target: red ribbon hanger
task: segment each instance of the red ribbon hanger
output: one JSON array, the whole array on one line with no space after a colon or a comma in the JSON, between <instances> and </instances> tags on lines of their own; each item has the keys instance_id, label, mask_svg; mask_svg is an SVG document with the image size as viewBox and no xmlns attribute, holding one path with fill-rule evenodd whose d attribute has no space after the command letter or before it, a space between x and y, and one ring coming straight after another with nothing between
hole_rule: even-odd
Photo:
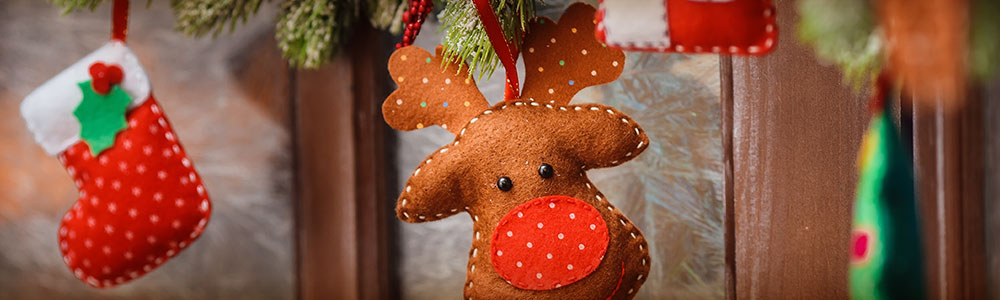
<instances>
[{"instance_id":1,"label":"red ribbon hanger","mask_svg":"<svg viewBox=\"0 0 1000 300\"><path fill-rule=\"evenodd\" d=\"M126 41L129 6L129 0L114 0L113 4L112 19L112 28L111 30L112 40L120 41L124 43Z\"/></svg>"},{"instance_id":2,"label":"red ribbon hanger","mask_svg":"<svg viewBox=\"0 0 1000 300\"><path fill-rule=\"evenodd\" d=\"M505 69L506 78L505 101L511 101L520 98L519 83L516 66L516 61L519 51L516 47L507 42L497 17L489 1L491 0L473 0L479 14L480 19L495 51Z\"/></svg>"}]
</instances>

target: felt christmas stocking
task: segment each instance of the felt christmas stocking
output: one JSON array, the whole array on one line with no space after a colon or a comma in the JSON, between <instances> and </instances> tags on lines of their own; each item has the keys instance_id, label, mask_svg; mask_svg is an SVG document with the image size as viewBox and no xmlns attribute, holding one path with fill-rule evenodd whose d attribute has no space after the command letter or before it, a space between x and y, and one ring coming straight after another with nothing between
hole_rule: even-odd
<instances>
[{"instance_id":1,"label":"felt christmas stocking","mask_svg":"<svg viewBox=\"0 0 1000 300\"><path fill-rule=\"evenodd\" d=\"M922 244L918 217L912 161L902 144L895 124L888 113L889 98L890 82L884 74L880 79L872 107L873 111L869 127L865 134L859 156L859 177L854 213L849 272L851 299L925 299Z\"/></svg>"},{"instance_id":2,"label":"felt christmas stocking","mask_svg":"<svg viewBox=\"0 0 1000 300\"><path fill-rule=\"evenodd\" d=\"M598 21L596 33L599 40L613 47L638 51L696 53L720 53L738 55L762 55L770 52L775 46L778 38L774 8L770 0L611 0L602 2L597 17Z\"/></svg>"},{"instance_id":3,"label":"felt christmas stocking","mask_svg":"<svg viewBox=\"0 0 1000 300\"><path fill-rule=\"evenodd\" d=\"M142 276L179 253L203 232L210 216L211 204L201 180L184 151L163 112L151 93L148 78L135 56L122 42L112 41L62 72L27 96L21 107L22 113L37 141L50 155L57 156L79 189L79 199L63 217L58 232L59 247L65 262L76 277L94 287L111 287Z\"/></svg>"}]
</instances>

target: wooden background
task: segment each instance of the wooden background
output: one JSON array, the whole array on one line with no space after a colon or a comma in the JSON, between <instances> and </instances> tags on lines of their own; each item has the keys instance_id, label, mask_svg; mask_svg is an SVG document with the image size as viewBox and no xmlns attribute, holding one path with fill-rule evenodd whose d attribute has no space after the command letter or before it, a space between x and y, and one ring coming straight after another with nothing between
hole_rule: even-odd
<instances>
[{"instance_id":1,"label":"wooden background","mask_svg":"<svg viewBox=\"0 0 1000 300\"><path fill-rule=\"evenodd\" d=\"M775 51L763 58L732 58L732 143L735 274L735 294L741 299L842 299L847 297L846 290L849 240L856 173L856 156L867 121L867 99L841 83L841 74L833 67L820 65L809 48L795 42L794 27L796 20L794 2L777 0L779 45Z\"/></svg>"},{"instance_id":2,"label":"wooden background","mask_svg":"<svg viewBox=\"0 0 1000 300\"><path fill-rule=\"evenodd\" d=\"M726 215L733 220L726 238L731 240L727 264L731 289L728 298L751 299L793 298L798 299L842 299L847 297L847 271L851 210L856 179L856 156L862 133L867 125L867 93L856 93L841 82L839 71L816 61L809 49L797 43L794 34L796 1L776 0L780 41L777 50L766 57L724 59L722 64L724 127L732 135L724 136L724 143L732 143L732 155L726 157L732 173L727 199L732 209ZM911 143L918 186L918 205L921 211L929 299L987 299L987 285L997 287L997 246L995 235L998 199L995 187L998 173L996 117L1000 96L994 82L992 88L971 84L966 108L949 114L942 105L913 108L905 104L899 117L905 143ZM991 217L983 219L986 206ZM1000 296L992 287L992 299ZM927 95L906 95L916 99ZM992 251L986 252L987 240Z\"/></svg>"}]
</instances>

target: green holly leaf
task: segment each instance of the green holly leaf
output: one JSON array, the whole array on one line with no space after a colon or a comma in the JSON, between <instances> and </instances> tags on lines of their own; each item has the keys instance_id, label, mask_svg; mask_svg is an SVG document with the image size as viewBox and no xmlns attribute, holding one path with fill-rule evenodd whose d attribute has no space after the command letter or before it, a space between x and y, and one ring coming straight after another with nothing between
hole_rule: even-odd
<instances>
[{"instance_id":1,"label":"green holly leaf","mask_svg":"<svg viewBox=\"0 0 1000 300\"><path fill-rule=\"evenodd\" d=\"M95 92L91 86L91 80L77 84L83 93L83 99L74 111L75 116L81 124L81 138L88 144L94 157L114 145L116 135L127 126L125 115L128 107L132 100L130 96L117 85L112 86L110 92L105 95L101 95Z\"/></svg>"}]
</instances>

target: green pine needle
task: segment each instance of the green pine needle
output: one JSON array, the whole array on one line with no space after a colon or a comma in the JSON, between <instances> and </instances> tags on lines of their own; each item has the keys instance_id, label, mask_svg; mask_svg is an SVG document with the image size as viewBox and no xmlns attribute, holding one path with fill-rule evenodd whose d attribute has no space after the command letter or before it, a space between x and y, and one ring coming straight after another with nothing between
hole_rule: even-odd
<instances>
[{"instance_id":1,"label":"green pine needle","mask_svg":"<svg viewBox=\"0 0 1000 300\"><path fill-rule=\"evenodd\" d=\"M358 5L350 1L322 0L286 0L282 6L282 10L278 18L276 33L278 45L291 65L302 68L317 68L332 59L336 53L336 49L342 46L349 36L352 24L359 14Z\"/></svg>"},{"instance_id":2,"label":"green pine needle","mask_svg":"<svg viewBox=\"0 0 1000 300\"><path fill-rule=\"evenodd\" d=\"M211 32L213 37L217 35L228 25L231 33L239 25L245 24L248 19L257 13L263 1L259 0L171 0L170 4L176 16L175 26L177 30L189 36L201 37Z\"/></svg>"},{"instance_id":3,"label":"green pine needle","mask_svg":"<svg viewBox=\"0 0 1000 300\"><path fill-rule=\"evenodd\" d=\"M369 21L375 29L379 29L386 30L392 34L397 35L402 32L402 14L409 8L408 1L398 0L368 0L366 8Z\"/></svg>"},{"instance_id":4,"label":"green pine needle","mask_svg":"<svg viewBox=\"0 0 1000 300\"><path fill-rule=\"evenodd\" d=\"M408 0L283 0L276 26L276 35L279 47L293 67L315 68L331 60L350 35L353 23L359 19L366 19L376 28L398 34L402 29L401 15L408 9ZM475 5L469 0L443 0L444 8L439 15L445 35L443 39L445 63L458 63L462 67L468 65L472 72L479 71L479 77L492 75L500 62L480 21ZM227 29L231 32L257 14L264 0L171 0L170 5L176 17L175 29L189 36L202 37L210 34L214 37ZM505 36L511 44L520 47L529 22L536 16L536 8L544 4L542 0L491 0ZM67 14L82 9L93 10L109 0L49 0Z\"/></svg>"},{"instance_id":5,"label":"green pine needle","mask_svg":"<svg viewBox=\"0 0 1000 300\"><path fill-rule=\"evenodd\" d=\"M51 0L52 4L63 9L63 14L67 14L78 10L85 9L92 11L102 3L110 0Z\"/></svg>"},{"instance_id":6,"label":"green pine needle","mask_svg":"<svg viewBox=\"0 0 1000 300\"><path fill-rule=\"evenodd\" d=\"M971 14L972 14L970 30L970 53L969 57L970 68L975 79L985 82L989 80L995 76L1000 65L1000 30L1000 2L992 0L975 0L970 3L972 7Z\"/></svg>"},{"instance_id":7,"label":"green pine needle","mask_svg":"<svg viewBox=\"0 0 1000 300\"><path fill-rule=\"evenodd\" d=\"M800 21L798 25L798 35L800 40L813 48L819 58L837 64L844 73L844 78L857 89L867 85L875 78L880 71L883 57L883 36L876 24L870 1L866 0L803 0L799 5Z\"/></svg>"},{"instance_id":8,"label":"green pine needle","mask_svg":"<svg viewBox=\"0 0 1000 300\"><path fill-rule=\"evenodd\" d=\"M105 2L111 2L111 0L49 0L52 4L63 9L63 14L68 14L72 12L85 9L91 11L95 10L99 5ZM148 0L146 6L150 6L153 0Z\"/></svg>"},{"instance_id":9,"label":"green pine needle","mask_svg":"<svg viewBox=\"0 0 1000 300\"><path fill-rule=\"evenodd\" d=\"M445 33L442 42L445 48L443 55L445 64L459 63L459 69L467 63L470 69L469 77L478 69L480 80L484 74L491 76L500 62L483 27L473 1L467 0L446 0L445 8L439 15ZM536 12L536 7L544 3L539 0L490 0L508 42L519 48L522 41L522 35L527 29L529 21L534 19Z\"/></svg>"}]
</instances>

